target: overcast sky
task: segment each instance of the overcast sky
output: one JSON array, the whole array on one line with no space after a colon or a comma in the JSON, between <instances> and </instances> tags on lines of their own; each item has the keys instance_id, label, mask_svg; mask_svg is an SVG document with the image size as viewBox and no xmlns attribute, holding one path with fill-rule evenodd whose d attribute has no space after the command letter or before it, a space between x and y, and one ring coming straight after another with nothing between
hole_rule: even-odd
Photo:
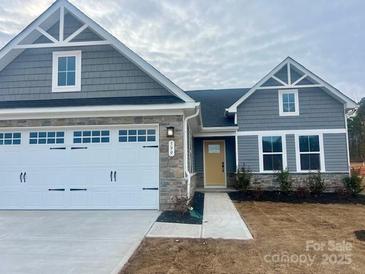
<instances>
[{"instance_id":1,"label":"overcast sky","mask_svg":"<svg viewBox=\"0 0 365 274\"><path fill-rule=\"evenodd\" d=\"M163 1L151 0L71 0L78 7L185 90L194 89L248 87L253 85L287 56L291 56L312 71L357 101L365 95L365 0L274 0L236 0L167 0ZM46 0L0 0L0 43L1 47L49 6L54 1Z\"/></svg>"}]
</instances>

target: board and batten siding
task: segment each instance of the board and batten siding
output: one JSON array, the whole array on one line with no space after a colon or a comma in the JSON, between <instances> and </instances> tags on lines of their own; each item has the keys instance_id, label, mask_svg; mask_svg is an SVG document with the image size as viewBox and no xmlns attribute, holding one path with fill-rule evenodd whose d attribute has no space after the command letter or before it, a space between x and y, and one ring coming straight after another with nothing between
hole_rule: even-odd
<instances>
[{"instance_id":1,"label":"board and batten siding","mask_svg":"<svg viewBox=\"0 0 365 274\"><path fill-rule=\"evenodd\" d=\"M303 88L298 90L299 100L299 116L279 116L279 108L278 89L268 90L258 90L254 93L239 106L237 110L237 122L239 127L239 131L283 130L308 129L332 129L345 128L344 109L343 104L329 95L320 88Z\"/></svg>"}]
</instances>

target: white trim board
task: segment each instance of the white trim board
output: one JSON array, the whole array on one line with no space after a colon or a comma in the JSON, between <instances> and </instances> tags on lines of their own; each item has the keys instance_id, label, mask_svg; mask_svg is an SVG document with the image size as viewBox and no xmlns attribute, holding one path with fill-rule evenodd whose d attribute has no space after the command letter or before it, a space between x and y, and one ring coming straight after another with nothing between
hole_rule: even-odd
<instances>
[{"instance_id":1,"label":"white trim board","mask_svg":"<svg viewBox=\"0 0 365 274\"><path fill-rule=\"evenodd\" d=\"M256 90L261 89L272 89L299 88L318 87L322 87L324 91L328 92L328 94L332 96L336 99L343 103L347 109L357 108L358 106L354 101L342 93L337 89L307 69L296 61L290 57L288 57L272 70L258 82L243 96L228 108L227 111L230 113L237 113L237 107L253 94ZM268 87L262 86L263 84L283 68L286 65L288 69L288 79L289 83L282 86L274 86ZM300 85L302 86L295 85L299 82L298 80L293 83L291 83L290 75L289 71L291 66L296 67L304 73L305 77L309 77L319 83L314 85Z\"/></svg>"},{"instance_id":2,"label":"white trim board","mask_svg":"<svg viewBox=\"0 0 365 274\"><path fill-rule=\"evenodd\" d=\"M299 173L309 173L318 172L315 170L301 170L300 150L299 145L299 136L305 136L308 134L295 134L295 141L296 167L296 171ZM319 137L319 143L320 165L321 169L320 172L326 172L324 148L323 133L319 133L315 134L312 134ZM315 153L317 152L312 152Z\"/></svg>"},{"instance_id":3,"label":"white trim board","mask_svg":"<svg viewBox=\"0 0 365 274\"><path fill-rule=\"evenodd\" d=\"M280 153L267 153L270 154L282 154L282 163L284 171L288 167L287 160L287 155L286 138L286 134L279 134L273 135L269 133L262 133L258 135L258 143L259 163L259 169L261 174L272 173L276 171L268 170L264 170L263 156L264 156L262 144L262 138L265 137L276 136L280 136L282 141L282 152Z\"/></svg>"},{"instance_id":4,"label":"white trim board","mask_svg":"<svg viewBox=\"0 0 365 274\"><path fill-rule=\"evenodd\" d=\"M199 105L199 103L183 103L181 104L170 104L148 105L131 105L109 106L90 106L68 107L29 108L7 109L0 109L0 120L32 119L41 118L55 118L88 117L126 116L140 116L163 115L183 115L184 110L192 109Z\"/></svg>"},{"instance_id":5,"label":"white trim board","mask_svg":"<svg viewBox=\"0 0 365 274\"><path fill-rule=\"evenodd\" d=\"M193 137L232 137L236 136L236 132L230 132L226 131L228 132L200 132L193 134Z\"/></svg>"},{"instance_id":6,"label":"white trim board","mask_svg":"<svg viewBox=\"0 0 365 274\"><path fill-rule=\"evenodd\" d=\"M151 127L155 127L159 128L160 125L157 123L148 123L144 124L101 124L79 125L74 125L52 126L32 126L4 127L0 127L0 131L9 130L27 130L31 129L40 130L57 130L63 128L67 129L80 128L87 129L108 127L109 128L138 128Z\"/></svg>"},{"instance_id":7,"label":"white trim board","mask_svg":"<svg viewBox=\"0 0 365 274\"><path fill-rule=\"evenodd\" d=\"M101 44L110 44L117 50L133 63L172 93L173 94L186 102L193 102L195 101L180 88L129 48L111 34L77 8L72 4L66 0L58 0L51 5L51 6L29 25L7 44L0 50L0 71L6 66L27 48L42 47L51 47L78 46L83 45L85 46ZM64 14L66 11L70 13L105 40L102 41L78 42L71 42L63 39L63 27ZM22 45L21 42L39 28L48 19L55 15L59 11L60 29L60 35L58 43L36 44ZM39 31L39 35L33 38L34 42L41 34Z\"/></svg>"},{"instance_id":8,"label":"white trim board","mask_svg":"<svg viewBox=\"0 0 365 274\"><path fill-rule=\"evenodd\" d=\"M77 92L81 91L81 71L82 67L81 64L82 52L79 50L75 51L54 51L52 54L52 92ZM58 64L59 66L59 58L61 58L62 57L75 57L75 85L69 86L68 85L64 86L60 86L58 85L59 75Z\"/></svg>"},{"instance_id":9,"label":"white trim board","mask_svg":"<svg viewBox=\"0 0 365 274\"><path fill-rule=\"evenodd\" d=\"M346 133L346 129L344 128L342 129L314 129L294 130L278 130L258 131L238 131L237 134L239 136L249 136L267 134L279 135L282 134L308 134L306 135L322 133L324 134L329 133L327 134L334 133Z\"/></svg>"},{"instance_id":10,"label":"white trim board","mask_svg":"<svg viewBox=\"0 0 365 274\"><path fill-rule=\"evenodd\" d=\"M199 132L196 133L192 136L195 137L218 137L235 136L238 128L237 126L231 126L227 127L202 127Z\"/></svg>"},{"instance_id":11,"label":"white trim board","mask_svg":"<svg viewBox=\"0 0 365 274\"><path fill-rule=\"evenodd\" d=\"M299 110L299 98L298 89L286 89L288 90L279 89L278 92L278 96L279 112L279 116L299 116L300 111ZM283 104L284 104L283 100L283 96L286 94L294 94L294 98L295 110L294 112L284 112Z\"/></svg>"}]
</instances>

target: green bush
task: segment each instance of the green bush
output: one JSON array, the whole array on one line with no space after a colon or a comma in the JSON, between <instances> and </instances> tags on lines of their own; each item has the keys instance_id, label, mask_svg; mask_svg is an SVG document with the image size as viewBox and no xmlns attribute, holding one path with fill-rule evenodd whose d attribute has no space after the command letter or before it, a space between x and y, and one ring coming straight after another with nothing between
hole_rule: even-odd
<instances>
[{"instance_id":1,"label":"green bush","mask_svg":"<svg viewBox=\"0 0 365 274\"><path fill-rule=\"evenodd\" d=\"M239 169L238 169L236 177L236 188L242 191L246 192L249 188L251 184L252 174L250 170L244 167L243 167Z\"/></svg>"},{"instance_id":2,"label":"green bush","mask_svg":"<svg viewBox=\"0 0 365 274\"><path fill-rule=\"evenodd\" d=\"M283 193L287 193L286 194L292 191L292 182L289 171L287 170L282 170L276 174L276 179L279 183L280 187L280 191Z\"/></svg>"},{"instance_id":3,"label":"green bush","mask_svg":"<svg viewBox=\"0 0 365 274\"><path fill-rule=\"evenodd\" d=\"M352 172L351 176L348 176L343 179L343 183L345 187L348 192L355 196L356 195L358 194L364 189L361 184L362 180L362 179L357 173L353 172Z\"/></svg>"},{"instance_id":4,"label":"green bush","mask_svg":"<svg viewBox=\"0 0 365 274\"><path fill-rule=\"evenodd\" d=\"M325 183L320 172L319 172L315 174L310 174L307 181L308 181L308 186L311 193L312 194L316 195L320 194L325 191Z\"/></svg>"}]
</instances>

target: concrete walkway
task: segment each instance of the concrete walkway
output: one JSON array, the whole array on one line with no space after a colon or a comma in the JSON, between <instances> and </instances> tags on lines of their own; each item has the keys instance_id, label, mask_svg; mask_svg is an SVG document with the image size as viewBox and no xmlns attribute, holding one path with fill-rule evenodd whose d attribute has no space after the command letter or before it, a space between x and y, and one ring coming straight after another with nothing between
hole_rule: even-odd
<instances>
[{"instance_id":1,"label":"concrete walkway","mask_svg":"<svg viewBox=\"0 0 365 274\"><path fill-rule=\"evenodd\" d=\"M167 223L155 222L148 234L147 237L157 237L180 238L198 238L231 239L246 240L253 239L249 230L236 209L231 200L226 193L205 193L204 204L204 210L203 225L198 225Z\"/></svg>"},{"instance_id":2,"label":"concrete walkway","mask_svg":"<svg viewBox=\"0 0 365 274\"><path fill-rule=\"evenodd\" d=\"M204 213L202 229L202 238L210 238L233 239L248 240L253 238L248 228L236 209L228 195L225 193L205 193L204 208Z\"/></svg>"}]
</instances>

